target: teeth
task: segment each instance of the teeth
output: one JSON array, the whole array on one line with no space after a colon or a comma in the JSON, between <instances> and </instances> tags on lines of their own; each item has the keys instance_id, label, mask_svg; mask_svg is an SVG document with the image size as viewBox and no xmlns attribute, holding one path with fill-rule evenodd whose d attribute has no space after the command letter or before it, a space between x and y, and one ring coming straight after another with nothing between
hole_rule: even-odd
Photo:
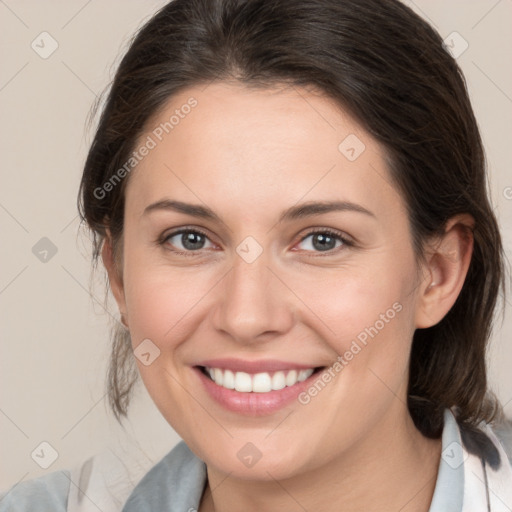
<instances>
[{"instance_id":1,"label":"teeth","mask_svg":"<svg viewBox=\"0 0 512 512\"><path fill-rule=\"evenodd\" d=\"M313 372L309 373L309 370L300 370L298 374L297 380L300 382L301 382L307 379L312 373Z\"/></svg>"},{"instance_id":2,"label":"teeth","mask_svg":"<svg viewBox=\"0 0 512 512\"><path fill-rule=\"evenodd\" d=\"M252 391L252 379L250 375L246 373L242 372L237 372L235 375L235 390L241 392L248 392ZM216 379L215 382L222 386L222 381L218 382Z\"/></svg>"},{"instance_id":3,"label":"teeth","mask_svg":"<svg viewBox=\"0 0 512 512\"><path fill-rule=\"evenodd\" d=\"M286 376L286 384L287 386L291 386L297 382L297 377L298 375L296 370L290 370Z\"/></svg>"},{"instance_id":4,"label":"teeth","mask_svg":"<svg viewBox=\"0 0 512 512\"><path fill-rule=\"evenodd\" d=\"M233 372L229 370L224 370L223 382L222 386L228 389L235 389L235 376Z\"/></svg>"},{"instance_id":5,"label":"teeth","mask_svg":"<svg viewBox=\"0 0 512 512\"><path fill-rule=\"evenodd\" d=\"M287 386L286 385L286 381L285 374L283 371L278 371L273 375L272 379L272 383L271 385L273 390L278 390L282 389Z\"/></svg>"},{"instance_id":6,"label":"teeth","mask_svg":"<svg viewBox=\"0 0 512 512\"><path fill-rule=\"evenodd\" d=\"M228 389L234 389L240 392L250 392L265 393L274 390L280 390L288 386L292 386L309 378L313 373L315 369L299 370L277 371L272 375L266 372L255 374L249 374L245 372L233 372L229 370L223 370L219 368L206 368L207 372L215 383Z\"/></svg>"},{"instance_id":7,"label":"teeth","mask_svg":"<svg viewBox=\"0 0 512 512\"><path fill-rule=\"evenodd\" d=\"M220 384L218 385L223 385L223 373L221 369L215 368L214 371L214 380Z\"/></svg>"},{"instance_id":8,"label":"teeth","mask_svg":"<svg viewBox=\"0 0 512 512\"><path fill-rule=\"evenodd\" d=\"M272 390L272 379L268 373L258 373L253 377L252 384L252 392L258 392L263 393L268 392Z\"/></svg>"}]
</instances>

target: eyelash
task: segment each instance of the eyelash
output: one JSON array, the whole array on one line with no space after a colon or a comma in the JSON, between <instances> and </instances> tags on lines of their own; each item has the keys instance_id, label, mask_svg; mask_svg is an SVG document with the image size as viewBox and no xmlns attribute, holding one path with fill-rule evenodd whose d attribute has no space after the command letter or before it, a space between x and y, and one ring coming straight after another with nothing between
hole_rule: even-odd
<instances>
[{"instance_id":1,"label":"eyelash","mask_svg":"<svg viewBox=\"0 0 512 512\"><path fill-rule=\"evenodd\" d=\"M310 236L318 233L322 234L326 234L341 241L343 246L326 251L312 251L318 253L312 257L319 257L330 256L339 251L344 247L352 247L355 245L353 241L349 239L340 232L327 228L316 228L306 233L297 243L300 243ZM157 241L157 245L165 246L168 239L180 234L187 233L194 233L202 235L209 240L208 235L203 231L197 228L185 227L164 235ZM181 256L192 257L197 256L202 249L187 251L180 251L172 249L167 249L176 254Z\"/></svg>"},{"instance_id":2,"label":"eyelash","mask_svg":"<svg viewBox=\"0 0 512 512\"><path fill-rule=\"evenodd\" d=\"M342 242L342 246L326 251L305 251L308 252L313 252L313 257L324 257L331 256L344 248L350 247L354 247L354 242L347 237L342 233L338 231L327 228L316 228L311 230L301 237L298 243L303 242L304 240L312 235L319 233L328 235Z\"/></svg>"}]
</instances>

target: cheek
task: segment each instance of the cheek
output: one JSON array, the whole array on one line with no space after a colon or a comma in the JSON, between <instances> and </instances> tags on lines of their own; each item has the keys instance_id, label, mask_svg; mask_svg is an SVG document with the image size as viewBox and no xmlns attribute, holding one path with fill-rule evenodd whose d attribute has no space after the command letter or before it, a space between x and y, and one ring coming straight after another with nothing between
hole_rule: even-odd
<instances>
[{"instance_id":1,"label":"cheek","mask_svg":"<svg viewBox=\"0 0 512 512\"><path fill-rule=\"evenodd\" d=\"M324 339L338 356L337 362L331 366L332 374L342 378L335 379L338 396L343 396L354 410L381 399L399 392L406 383L411 340L414 330L414 293L410 293L414 267L405 261L392 263L391 259L381 265L368 265L364 268L347 270L340 273L338 280L329 280L316 285L303 279L298 295L308 297L308 306L317 314L321 321L316 321L316 331L321 326Z\"/></svg>"},{"instance_id":2,"label":"cheek","mask_svg":"<svg viewBox=\"0 0 512 512\"><path fill-rule=\"evenodd\" d=\"M133 343L135 346L138 340L148 338L155 341L161 339L166 331L172 327L173 321L173 316L179 303L178 300L169 302L173 296L166 291L166 287L156 281L150 279L146 272L134 269L132 272L128 268L127 277L125 283L127 306Z\"/></svg>"},{"instance_id":3,"label":"cheek","mask_svg":"<svg viewBox=\"0 0 512 512\"><path fill-rule=\"evenodd\" d=\"M127 306L134 346L138 340L147 338L152 339L157 345L162 345L164 339L166 347L160 346L160 349L169 348L173 339L180 339L180 335L188 321L188 317L193 314L194 307L205 293L201 284L197 279L188 278L189 273L170 272L162 268L161 271L134 269L127 272L126 288Z\"/></svg>"},{"instance_id":4,"label":"cheek","mask_svg":"<svg viewBox=\"0 0 512 512\"><path fill-rule=\"evenodd\" d=\"M363 268L345 270L332 274L328 280L320 281L303 277L296 288L298 297L308 297L304 302L318 317L318 325L322 324L326 339L331 341L338 354L349 349L351 340L358 340L363 346L369 339L386 338L386 333L403 329L403 323L410 323L410 315L402 314L409 304L412 295L408 293L408 277L387 266L385 272L378 269Z\"/></svg>"}]
</instances>

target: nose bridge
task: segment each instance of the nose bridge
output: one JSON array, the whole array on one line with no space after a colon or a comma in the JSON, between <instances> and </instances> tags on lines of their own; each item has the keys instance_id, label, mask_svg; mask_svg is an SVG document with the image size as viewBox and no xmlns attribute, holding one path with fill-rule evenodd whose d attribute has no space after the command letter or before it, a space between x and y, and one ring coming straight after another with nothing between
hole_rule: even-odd
<instances>
[{"instance_id":1,"label":"nose bridge","mask_svg":"<svg viewBox=\"0 0 512 512\"><path fill-rule=\"evenodd\" d=\"M244 257L244 247L241 243L237 252L243 250L234 256L233 266L231 270L225 277L214 318L216 328L230 334L237 342L248 343L255 341L263 334L274 333L282 333L291 327L293 320L293 313L287 300L285 287L276 277L271 269L271 260L264 251L254 259Z\"/></svg>"}]
</instances>

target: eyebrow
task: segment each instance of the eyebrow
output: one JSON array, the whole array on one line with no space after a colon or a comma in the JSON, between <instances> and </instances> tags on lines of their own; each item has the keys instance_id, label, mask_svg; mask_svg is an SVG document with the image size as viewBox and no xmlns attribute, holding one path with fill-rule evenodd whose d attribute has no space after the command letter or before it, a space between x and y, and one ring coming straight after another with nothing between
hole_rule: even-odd
<instances>
[{"instance_id":1,"label":"eyebrow","mask_svg":"<svg viewBox=\"0 0 512 512\"><path fill-rule=\"evenodd\" d=\"M347 211L360 213L376 218L375 214L362 206L352 202L346 201L326 201L322 202L311 202L305 203L291 207L283 212L279 218L279 222L291 221L311 216L323 214L338 211ZM206 206L167 199L162 199L146 207L142 215L142 217L154 211L163 210L174 211L196 217L219 222L223 222L221 218L212 210Z\"/></svg>"}]
</instances>

